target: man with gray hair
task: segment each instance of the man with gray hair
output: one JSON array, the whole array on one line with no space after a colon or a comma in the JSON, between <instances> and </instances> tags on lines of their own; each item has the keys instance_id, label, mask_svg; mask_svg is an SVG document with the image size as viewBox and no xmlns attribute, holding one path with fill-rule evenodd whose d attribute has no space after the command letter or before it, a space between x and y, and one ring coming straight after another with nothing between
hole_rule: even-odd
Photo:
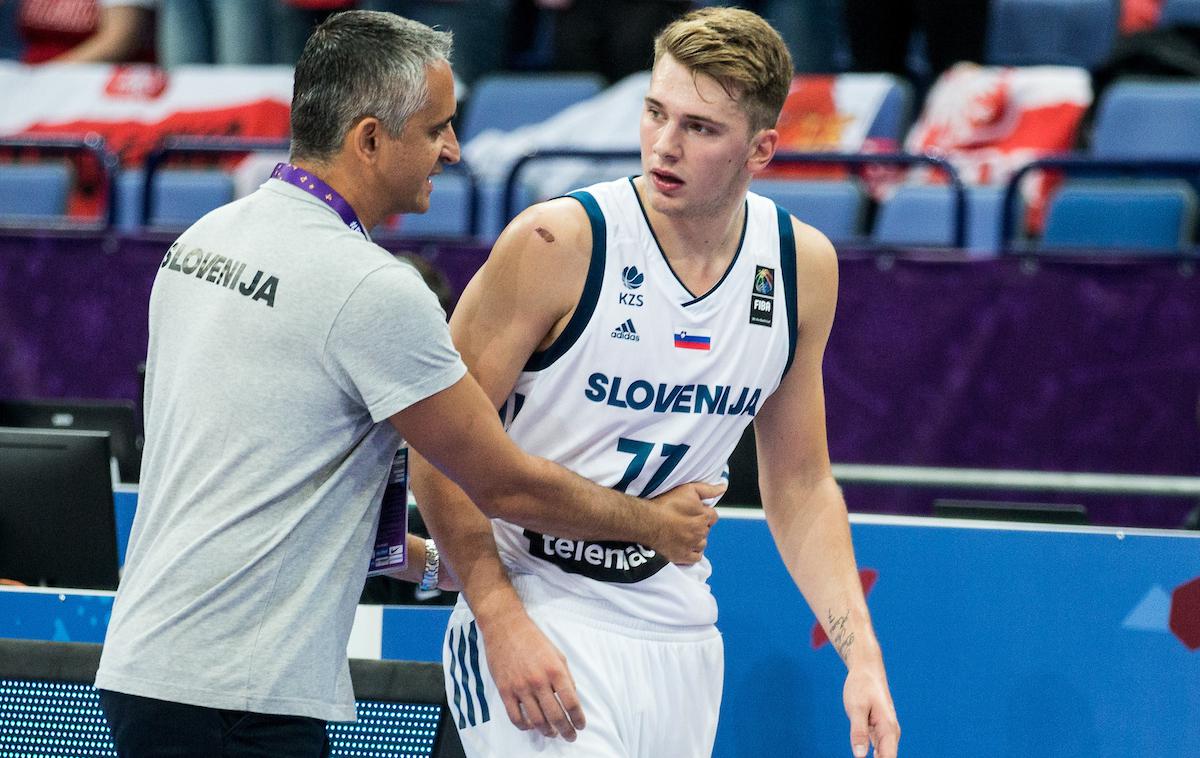
<instances>
[{"instance_id":1,"label":"man with gray hair","mask_svg":"<svg viewBox=\"0 0 1200 758\"><path fill-rule=\"evenodd\" d=\"M324 722L352 720L356 714L345 651L382 501L405 493L407 443L463 487L487 515L577 538L637 541L682 564L698 562L714 515L702 502L720 489L686 483L652 503L601 487L517 448L451 343L443 311L416 271L370 241L369 230L392 213L426 211L434 176L460 156L451 121L455 109L449 35L387 13L349 12L332 17L314 32L295 68L291 163L280 164L257 192L210 213L184 232L165 254L151 293L145 402L146 440L138 511L96 681L120 756L316 756L329 754ZM431 542L408 537L409 562L398 575L428 587L453 585ZM564 707L579 708L570 682L561 689Z\"/></svg>"}]
</instances>

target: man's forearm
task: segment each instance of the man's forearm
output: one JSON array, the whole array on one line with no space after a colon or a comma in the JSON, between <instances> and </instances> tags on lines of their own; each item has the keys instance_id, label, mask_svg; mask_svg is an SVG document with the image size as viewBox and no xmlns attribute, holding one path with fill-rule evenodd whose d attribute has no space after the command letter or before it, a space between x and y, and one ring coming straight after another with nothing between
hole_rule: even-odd
<instances>
[{"instance_id":1,"label":"man's forearm","mask_svg":"<svg viewBox=\"0 0 1200 758\"><path fill-rule=\"evenodd\" d=\"M645 501L597 484L546 460L530 456L527 460L528 466L509 482L509 490L494 499L493 506L498 512L488 514L537 531L570 539L618 540L656 546L662 535L661 515L651 511L656 507Z\"/></svg>"},{"instance_id":2,"label":"man's forearm","mask_svg":"<svg viewBox=\"0 0 1200 758\"><path fill-rule=\"evenodd\" d=\"M794 483L764 495L764 505L778 549L795 583L805 597L839 655L849 667L860 663L881 664L882 659L857 571L845 507L838 487L832 478L825 478L809 487Z\"/></svg>"}]
</instances>

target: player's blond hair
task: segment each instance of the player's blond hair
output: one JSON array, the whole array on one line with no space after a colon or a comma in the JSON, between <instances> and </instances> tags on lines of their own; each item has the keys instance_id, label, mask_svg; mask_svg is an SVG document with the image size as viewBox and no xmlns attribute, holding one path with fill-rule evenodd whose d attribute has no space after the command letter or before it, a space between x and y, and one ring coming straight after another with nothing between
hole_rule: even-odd
<instances>
[{"instance_id":1,"label":"player's blond hair","mask_svg":"<svg viewBox=\"0 0 1200 758\"><path fill-rule=\"evenodd\" d=\"M791 56L780 34L757 14L743 9L728 7L711 7L690 12L665 27L655 39L655 64L667 53L695 75L706 74L716 80L740 105L749 118L752 131L774 127L787 96L793 72Z\"/></svg>"}]
</instances>

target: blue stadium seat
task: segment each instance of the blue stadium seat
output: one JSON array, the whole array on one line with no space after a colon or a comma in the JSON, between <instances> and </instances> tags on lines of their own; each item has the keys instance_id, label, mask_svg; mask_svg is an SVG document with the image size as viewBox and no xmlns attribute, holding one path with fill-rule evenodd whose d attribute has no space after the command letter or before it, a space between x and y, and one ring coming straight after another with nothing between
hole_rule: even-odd
<instances>
[{"instance_id":1,"label":"blue stadium seat","mask_svg":"<svg viewBox=\"0 0 1200 758\"><path fill-rule=\"evenodd\" d=\"M234 195L233 179L229 174L218 170L163 170L156 173L152 191L154 195L153 214L150 220L150 226L186 227L210 211L231 201Z\"/></svg>"},{"instance_id":2,"label":"blue stadium seat","mask_svg":"<svg viewBox=\"0 0 1200 758\"><path fill-rule=\"evenodd\" d=\"M32 164L0 164L0 220L8 222L19 222L23 219L45 218L63 216L67 209L67 197L71 182L71 170L65 162Z\"/></svg>"},{"instance_id":3,"label":"blue stadium seat","mask_svg":"<svg viewBox=\"0 0 1200 758\"><path fill-rule=\"evenodd\" d=\"M233 176L218 170L190 170L164 169L156 172L153 187L154 199L149 226L180 228L188 226L210 211L235 199ZM141 224L144 173L140 170L127 170L118 175L116 185L116 225L118 229L129 230L138 228Z\"/></svg>"},{"instance_id":4,"label":"blue stadium seat","mask_svg":"<svg viewBox=\"0 0 1200 758\"><path fill-rule=\"evenodd\" d=\"M752 191L769 198L804 222L820 230L833 242L851 241L861 237L866 204L865 194L857 180L827 181L764 179L754 181L751 186Z\"/></svg>"},{"instance_id":5,"label":"blue stadium seat","mask_svg":"<svg viewBox=\"0 0 1200 758\"><path fill-rule=\"evenodd\" d=\"M134 230L140 227L141 221L144 172L140 170L121 170L116 177L116 189L114 201L115 224L118 229L124 231Z\"/></svg>"},{"instance_id":6,"label":"blue stadium seat","mask_svg":"<svg viewBox=\"0 0 1200 758\"><path fill-rule=\"evenodd\" d=\"M1117 36L1119 9L1119 0L992 0L987 38L986 63L998 65L1063 65L1093 68L1109 56Z\"/></svg>"},{"instance_id":7,"label":"blue stadium seat","mask_svg":"<svg viewBox=\"0 0 1200 758\"><path fill-rule=\"evenodd\" d=\"M950 186L901 185L895 194L880 206L871 238L879 244L893 245L942 247L952 245L954 233L954 196ZM971 187L967 188L966 251L973 256L982 257L994 255L999 251L1001 218L1004 193L1002 187Z\"/></svg>"},{"instance_id":8,"label":"blue stadium seat","mask_svg":"<svg viewBox=\"0 0 1200 758\"><path fill-rule=\"evenodd\" d=\"M1046 224L1039 249L1060 253L1073 251L1092 252L1097 248L1111 248L1127 253L1149 253L1178 252L1189 248L1195 230L1197 198L1194 190L1183 179L1138 181L1068 182L1052 198L1048 207Z\"/></svg>"},{"instance_id":9,"label":"blue stadium seat","mask_svg":"<svg viewBox=\"0 0 1200 758\"><path fill-rule=\"evenodd\" d=\"M867 133L867 138L882 138L894 140L897 146L902 145L906 133L912 122L913 94L911 85L903 78L888 75L893 81Z\"/></svg>"},{"instance_id":10,"label":"blue stadium seat","mask_svg":"<svg viewBox=\"0 0 1200 758\"><path fill-rule=\"evenodd\" d=\"M471 188L467 178L460 174L448 172L434 178L434 190L430 197L430 209L424 214L404 214L386 228L386 232L396 232L405 236L470 236L468 213Z\"/></svg>"},{"instance_id":11,"label":"blue stadium seat","mask_svg":"<svg viewBox=\"0 0 1200 758\"><path fill-rule=\"evenodd\" d=\"M1189 25L1200 26L1200 0L1166 0L1163 5L1158 25L1164 27Z\"/></svg>"},{"instance_id":12,"label":"blue stadium seat","mask_svg":"<svg viewBox=\"0 0 1200 758\"><path fill-rule=\"evenodd\" d=\"M1098 107L1092 136L1091 155L1098 158L1123 159L1200 159L1200 82L1168 82L1118 81L1105 92Z\"/></svg>"},{"instance_id":13,"label":"blue stadium seat","mask_svg":"<svg viewBox=\"0 0 1200 758\"><path fill-rule=\"evenodd\" d=\"M530 75L499 74L482 77L470 92L461 123L457 131L460 142L466 143L485 129L512 130L522 126L546 120L569 106L593 96L603 90L604 82L599 76L591 74L536 74Z\"/></svg>"}]
</instances>

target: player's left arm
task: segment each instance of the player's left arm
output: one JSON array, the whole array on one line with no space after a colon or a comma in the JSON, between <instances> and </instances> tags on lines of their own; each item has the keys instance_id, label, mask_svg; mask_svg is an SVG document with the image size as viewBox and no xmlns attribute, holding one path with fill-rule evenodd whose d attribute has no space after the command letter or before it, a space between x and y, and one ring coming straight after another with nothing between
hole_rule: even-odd
<instances>
[{"instance_id":1,"label":"player's left arm","mask_svg":"<svg viewBox=\"0 0 1200 758\"><path fill-rule=\"evenodd\" d=\"M848 668L843 697L851 725L851 743L855 756L865 756L868 737L875 746L877 758L895 758L900 731L888 686L880 645L876 638L856 568L845 501L832 475L827 444L821 360L832 325L837 295L837 259L832 245L820 232L793 219L796 247L798 293L788 292L798 310L798 332L794 360L778 389L763 406L755 421L760 487L766 517L783 562Z\"/></svg>"}]
</instances>

